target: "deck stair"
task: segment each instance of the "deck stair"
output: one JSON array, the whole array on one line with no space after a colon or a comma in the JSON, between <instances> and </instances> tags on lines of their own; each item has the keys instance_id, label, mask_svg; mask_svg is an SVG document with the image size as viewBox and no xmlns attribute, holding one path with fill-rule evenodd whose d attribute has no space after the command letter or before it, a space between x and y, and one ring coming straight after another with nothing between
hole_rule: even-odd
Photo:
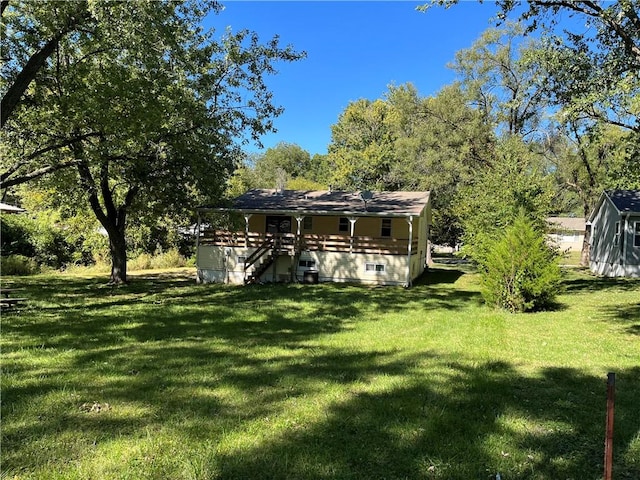
<instances>
[{"instance_id":1,"label":"deck stair","mask_svg":"<svg viewBox=\"0 0 640 480\"><path fill-rule=\"evenodd\" d=\"M256 267L252 273L245 279L245 284L252 284L257 283L260 278L273 264L277 256L272 252L267 255L263 257L261 261Z\"/></svg>"},{"instance_id":2,"label":"deck stair","mask_svg":"<svg viewBox=\"0 0 640 480\"><path fill-rule=\"evenodd\" d=\"M250 256L246 258L244 265L245 277L245 284L249 284L256 283L260 277L273 263L276 257L276 250L274 247L276 243L274 237L267 237L264 241ZM249 276L246 276L246 272L255 264L258 264Z\"/></svg>"}]
</instances>

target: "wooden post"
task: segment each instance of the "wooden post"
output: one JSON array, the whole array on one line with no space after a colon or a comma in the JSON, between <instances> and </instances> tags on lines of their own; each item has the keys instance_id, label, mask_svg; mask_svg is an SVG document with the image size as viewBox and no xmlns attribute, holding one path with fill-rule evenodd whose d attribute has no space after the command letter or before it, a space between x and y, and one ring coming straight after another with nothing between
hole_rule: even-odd
<instances>
[{"instance_id":1,"label":"wooden post","mask_svg":"<svg viewBox=\"0 0 640 480\"><path fill-rule=\"evenodd\" d=\"M615 373L608 373L607 386L607 405L606 428L605 448L604 465L604 480L612 480L613 448L614 419Z\"/></svg>"}]
</instances>

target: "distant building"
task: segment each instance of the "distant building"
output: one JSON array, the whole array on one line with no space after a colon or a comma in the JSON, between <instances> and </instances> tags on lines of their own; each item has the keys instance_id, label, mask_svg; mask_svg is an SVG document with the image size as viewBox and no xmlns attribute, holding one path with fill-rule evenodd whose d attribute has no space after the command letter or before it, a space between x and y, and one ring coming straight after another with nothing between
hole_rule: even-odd
<instances>
[{"instance_id":1,"label":"distant building","mask_svg":"<svg viewBox=\"0 0 640 480\"><path fill-rule=\"evenodd\" d=\"M547 221L549 225L549 231L548 238L562 251L582 251L586 225L586 220L582 217L548 217Z\"/></svg>"}]
</instances>

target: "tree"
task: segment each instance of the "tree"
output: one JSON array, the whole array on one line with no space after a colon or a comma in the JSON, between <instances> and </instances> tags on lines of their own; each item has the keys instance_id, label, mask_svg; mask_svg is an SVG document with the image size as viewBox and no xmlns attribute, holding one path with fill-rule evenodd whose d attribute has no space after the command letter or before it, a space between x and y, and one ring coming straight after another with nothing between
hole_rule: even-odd
<instances>
[{"instance_id":1,"label":"tree","mask_svg":"<svg viewBox=\"0 0 640 480\"><path fill-rule=\"evenodd\" d=\"M282 111L272 103L272 96L264 82L264 75L275 73L273 62L297 60L303 56L289 47L280 49L277 37L266 44L260 44L257 35L246 31L228 32L218 39L213 32L203 32L199 22L209 13L219 9L218 4L202 4L194 0L183 2L96 2L88 4L92 20L90 29L59 39L56 54L43 68L47 70L30 85L26 99L12 115L10 128L3 130L3 147L14 164L24 163L24 151L38 153L27 157L38 165L71 164L75 169L59 169L51 179L72 203L86 202L109 235L112 263L111 282L126 282L126 223L129 215L143 210L157 214L181 208L203 195L213 199L220 195L226 178L239 154L240 145L233 139L249 137L257 141L261 134L273 129L272 119ZM28 10L17 12L16 18L23 19ZM12 41L20 45L22 36L15 36ZM27 19L29 24L39 21L36 17Z\"/></svg>"},{"instance_id":2,"label":"tree","mask_svg":"<svg viewBox=\"0 0 640 480\"><path fill-rule=\"evenodd\" d=\"M422 98L412 84L390 86L383 98L374 101L362 100L351 103L332 128L332 142L329 147L328 163L333 167L332 184L340 188L382 190L430 190L433 194L434 217L439 221L434 227L435 241L454 244L459 240L460 229L452 208L455 192L473 178L475 170L490 161L493 144L492 126L486 123L480 112L467 104L465 96L457 84L444 88L433 97Z\"/></svg>"},{"instance_id":3,"label":"tree","mask_svg":"<svg viewBox=\"0 0 640 480\"><path fill-rule=\"evenodd\" d=\"M640 68L640 26L639 5L636 0L599 1L555 0L528 0L519 18L527 24L527 31L543 30L546 38L544 47L536 55L540 70L547 73L543 83L546 93L554 103L561 106L576 119L587 118L593 121L601 121L640 132L638 120L638 101L640 90L638 75ZM496 0L499 11L498 18L504 20L525 2L514 0ZM580 19L579 25L585 25L589 28L573 32L566 29L556 33L564 14ZM424 11L435 5L452 6L459 0L433 0L419 8Z\"/></svg>"},{"instance_id":4,"label":"tree","mask_svg":"<svg viewBox=\"0 0 640 480\"><path fill-rule=\"evenodd\" d=\"M350 103L339 117L338 122L331 127L332 133L331 142L328 149L328 161L334 169L330 182L334 188L354 190L388 190L387 177L394 156L393 145L395 139L389 124L391 110L389 104L382 99L374 100L361 99Z\"/></svg>"},{"instance_id":5,"label":"tree","mask_svg":"<svg viewBox=\"0 0 640 480\"><path fill-rule=\"evenodd\" d=\"M461 220L464 232L463 238L466 252L481 263L485 243L496 237L496 232L503 231L522 212L530 219L538 230L544 231L548 214L552 211L552 203L554 196L553 179L548 173L544 159L518 136L510 136L500 140L497 146L493 163L485 168L477 171L473 181L461 188L457 196L454 211Z\"/></svg>"},{"instance_id":6,"label":"tree","mask_svg":"<svg viewBox=\"0 0 640 480\"><path fill-rule=\"evenodd\" d=\"M544 109L547 104L538 74L526 60L528 51L535 50L535 44L517 45L517 39L523 35L523 28L518 24L509 22L504 29L491 28L484 32L470 48L458 51L455 56L455 61L449 65L459 76L462 89L472 102L484 115L488 122L495 124L501 132L507 135L519 135L526 137L536 132L542 120Z\"/></svg>"},{"instance_id":7,"label":"tree","mask_svg":"<svg viewBox=\"0 0 640 480\"><path fill-rule=\"evenodd\" d=\"M272 148L267 149L265 153L256 159L254 167L255 174L263 188L285 188L287 180L305 176L311 162L310 154L299 146L295 144L282 142Z\"/></svg>"}]
</instances>

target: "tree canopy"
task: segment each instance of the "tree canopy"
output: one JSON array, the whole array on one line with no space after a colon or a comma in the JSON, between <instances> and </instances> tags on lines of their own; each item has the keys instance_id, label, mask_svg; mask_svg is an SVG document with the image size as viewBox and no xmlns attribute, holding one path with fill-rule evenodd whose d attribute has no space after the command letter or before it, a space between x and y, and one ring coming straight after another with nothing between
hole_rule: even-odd
<instances>
[{"instance_id":1,"label":"tree canopy","mask_svg":"<svg viewBox=\"0 0 640 480\"><path fill-rule=\"evenodd\" d=\"M182 208L204 196L216 198L221 192L239 154L242 137L257 140L262 133L273 129L273 118L281 112L264 81L264 76L275 73L274 62L302 59L302 55L289 47L280 48L277 36L263 45L255 33L228 31L218 37L215 31L202 31L202 18L219 10L219 4L194 1L177 2L77 2L62 5L54 1L35 9L32 2L11 2L2 16L6 18L11 52L29 52L32 48L31 32L48 32L47 24L57 22L72 7L80 10L87 20L70 33L57 39L54 53L42 65L2 129L4 182L12 178L35 179L34 173L45 168L58 173L46 181L55 181L66 200L78 205L86 201L109 235L113 265L112 282L126 281L126 253L125 230L127 215L140 210L158 212ZM15 83L27 54L12 54L11 67L3 77L3 91Z\"/></svg>"}]
</instances>

